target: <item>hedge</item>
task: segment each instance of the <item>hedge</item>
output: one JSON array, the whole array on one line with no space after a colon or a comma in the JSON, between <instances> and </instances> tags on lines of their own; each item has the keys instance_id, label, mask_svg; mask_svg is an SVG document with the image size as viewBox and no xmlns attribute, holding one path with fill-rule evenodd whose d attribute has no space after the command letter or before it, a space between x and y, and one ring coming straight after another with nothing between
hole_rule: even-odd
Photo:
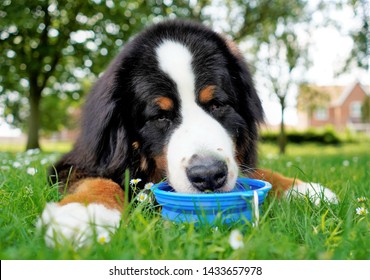
<instances>
[{"instance_id":1,"label":"hedge","mask_svg":"<svg viewBox=\"0 0 370 280\"><path fill-rule=\"evenodd\" d=\"M311 129L303 131L287 131L287 138L288 142L293 143L305 143L307 142L318 143L326 145L340 144L342 141L337 133L333 129L329 128L320 130ZM277 142L279 131L262 131L260 135L261 141L266 142Z\"/></svg>"}]
</instances>

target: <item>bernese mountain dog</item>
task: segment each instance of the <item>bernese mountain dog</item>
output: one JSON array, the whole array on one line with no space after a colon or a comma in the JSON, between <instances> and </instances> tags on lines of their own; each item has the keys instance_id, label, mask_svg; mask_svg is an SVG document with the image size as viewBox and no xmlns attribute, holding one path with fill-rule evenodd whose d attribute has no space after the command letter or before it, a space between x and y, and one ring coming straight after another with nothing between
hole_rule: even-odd
<instances>
[{"instance_id":1,"label":"bernese mountain dog","mask_svg":"<svg viewBox=\"0 0 370 280\"><path fill-rule=\"evenodd\" d=\"M177 192L198 193L210 190L214 192L226 192L231 191L239 175L270 181L277 195L302 193L311 195L316 203L323 198L331 202L337 202L335 194L318 184L306 183L266 170L256 168L258 129L264 117L262 106L246 64L235 44L200 24L181 20L168 20L150 27L131 40L118 55L96 83L88 97L83 112L80 134L71 152L67 154L53 167L51 177L59 183L62 192L66 192L66 196L58 203L48 203L39 221L45 228L46 241L51 247L65 239L74 242L77 247L89 242L94 232L103 235L114 231L119 225L124 198L125 170L129 170L130 178L142 178L141 184L156 182L166 178Z\"/></svg>"}]
</instances>

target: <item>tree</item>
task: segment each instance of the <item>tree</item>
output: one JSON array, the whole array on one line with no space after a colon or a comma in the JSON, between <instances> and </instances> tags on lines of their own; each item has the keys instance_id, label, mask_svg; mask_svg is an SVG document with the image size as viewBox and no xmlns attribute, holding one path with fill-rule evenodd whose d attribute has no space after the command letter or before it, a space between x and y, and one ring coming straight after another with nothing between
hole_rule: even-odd
<instances>
[{"instance_id":1,"label":"tree","mask_svg":"<svg viewBox=\"0 0 370 280\"><path fill-rule=\"evenodd\" d=\"M366 96L365 98L361 110L362 108L362 121L364 121L366 123L370 123L370 96Z\"/></svg>"},{"instance_id":2,"label":"tree","mask_svg":"<svg viewBox=\"0 0 370 280\"><path fill-rule=\"evenodd\" d=\"M359 67L370 71L370 4L369 0L348 0L349 4L353 9L355 17L360 20L361 24L360 28L351 32L351 36L354 44L349 57L346 62L344 71L348 69L352 62L353 62Z\"/></svg>"},{"instance_id":3,"label":"tree","mask_svg":"<svg viewBox=\"0 0 370 280\"><path fill-rule=\"evenodd\" d=\"M306 1L298 0L277 0L273 1L267 0L252 1L246 0L235 0L231 1L214 1L214 5L211 13L206 10L203 12L209 16L208 22L209 21L211 25L232 37L235 41L240 42L244 41L246 38L257 43L254 47L258 47L261 42L267 42L270 34L274 33L277 25L286 22L290 19L298 20L302 19L302 12L306 5Z\"/></svg>"},{"instance_id":4,"label":"tree","mask_svg":"<svg viewBox=\"0 0 370 280\"><path fill-rule=\"evenodd\" d=\"M284 114L287 107L287 98L293 91L297 91L298 84L301 83L304 76L302 71L307 65L307 45L299 41L295 30L292 23L292 25L277 26L275 32L270 35L268 43L261 46L260 56L258 56L259 60L257 64L258 70L263 77L266 87L271 90L271 95L277 99L280 105L281 111L281 118L279 138L278 137L279 150L281 154L285 153L287 142L285 127L285 119Z\"/></svg>"},{"instance_id":5,"label":"tree","mask_svg":"<svg viewBox=\"0 0 370 280\"><path fill-rule=\"evenodd\" d=\"M91 81L103 70L122 45L134 34L140 30L147 24L160 16L164 17L177 15L192 18L201 16L202 5L206 5L209 1L197 1L194 5L185 0L173 2L169 1L143 0L44 0L29 1L25 0L5 0L0 2L0 53L5 54L0 56L0 98L5 106L6 121L14 125L26 129L28 134L27 149L39 148L39 136L40 128L52 130L58 129L58 124L65 123L68 118L64 111L75 101L79 100L82 93L80 82L82 78L87 78Z\"/></svg>"}]
</instances>

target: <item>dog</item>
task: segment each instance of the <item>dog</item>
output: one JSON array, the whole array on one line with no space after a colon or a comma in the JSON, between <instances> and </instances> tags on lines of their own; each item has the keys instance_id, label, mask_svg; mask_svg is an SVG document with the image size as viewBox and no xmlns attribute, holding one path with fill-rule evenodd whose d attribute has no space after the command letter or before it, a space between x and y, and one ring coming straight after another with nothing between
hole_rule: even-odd
<instances>
[{"instance_id":1,"label":"dog","mask_svg":"<svg viewBox=\"0 0 370 280\"><path fill-rule=\"evenodd\" d=\"M336 204L337 199L334 193L318 184L310 184L267 170L256 168L257 156L258 129L264 118L262 105L254 87L251 75L241 53L233 42L198 23L181 20L167 20L146 29L127 44L96 83L87 99L82 116L81 131L72 151L63 156L53 167L51 177L67 195L59 203L48 203L39 221L39 226L44 226L46 243L51 247L64 240L72 241L78 248L89 242L94 233L103 236L110 234L119 226L125 194L123 188L126 169L132 178L142 178L141 184L159 181L166 177L176 192L194 193L231 191L239 174L254 178L269 181L278 195L307 194L318 204L321 197Z\"/></svg>"}]
</instances>

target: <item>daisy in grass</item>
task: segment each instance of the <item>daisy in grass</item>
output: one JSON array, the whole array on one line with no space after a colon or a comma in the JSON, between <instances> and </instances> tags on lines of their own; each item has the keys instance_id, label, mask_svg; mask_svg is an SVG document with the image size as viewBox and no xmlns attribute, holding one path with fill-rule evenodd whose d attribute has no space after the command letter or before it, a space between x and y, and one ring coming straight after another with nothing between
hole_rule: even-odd
<instances>
[{"instance_id":1,"label":"daisy in grass","mask_svg":"<svg viewBox=\"0 0 370 280\"><path fill-rule=\"evenodd\" d=\"M102 245L107 243L110 242L110 237L108 232L104 232L100 234L99 234L97 238L97 242L100 244L102 244Z\"/></svg>"},{"instance_id":2,"label":"daisy in grass","mask_svg":"<svg viewBox=\"0 0 370 280\"><path fill-rule=\"evenodd\" d=\"M364 207L357 207L356 210L356 214L362 216L366 216L364 215L368 214L368 210Z\"/></svg>"},{"instance_id":3,"label":"daisy in grass","mask_svg":"<svg viewBox=\"0 0 370 280\"><path fill-rule=\"evenodd\" d=\"M19 162L15 162L11 165L15 168L20 168L22 166Z\"/></svg>"},{"instance_id":4,"label":"daisy in grass","mask_svg":"<svg viewBox=\"0 0 370 280\"><path fill-rule=\"evenodd\" d=\"M135 185L135 187L138 183L142 181L140 178L136 178L138 179L131 179L130 181L130 185Z\"/></svg>"},{"instance_id":5,"label":"daisy in grass","mask_svg":"<svg viewBox=\"0 0 370 280\"><path fill-rule=\"evenodd\" d=\"M146 184L145 183L144 189L149 190L151 189L154 184L150 182Z\"/></svg>"},{"instance_id":6,"label":"daisy in grass","mask_svg":"<svg viewBox=\"0 0 370 280\"><path fill-rule=\"evenodd\" d=\"M137 195L137 200L140 202L145 202L143 201L147 200L148 196L148 194L144 192L140 192L138 196Z\"/></svg>"},{"instance_id":7,"label":"daisy in grass","mask_svg":"<svg viewBox=\"0 0 370 280\"><path fill-rule=\"evenodd\" d=\"M37 169L32 167L28 167L30 168L27 168L27 174L34 176L37 172Z\"/></svg>"},{"instance_id":8,"label":"daisy in grass","mask_svg":"<svg viewBox=\"0 0 370 280\"><path fill-rule=\"evenodd\" d=\"M235 250L240 249L238 248L243 248L244 246L243 240L243 236L239 230L232 230L229 239L229 243L231 247Z\"/></svg>"},{"instance_id":9,"label":"daisy in grass","mask_svg":"<svg viewBox=\"0 0 370 280\"><path fill-rule=\"evenodd\" d=\"M362 197L357 198L357 202L359 203L363 203L366 202L367 198L366 200L366 197L362 196Z\"/></svg>"}]
</instances>

